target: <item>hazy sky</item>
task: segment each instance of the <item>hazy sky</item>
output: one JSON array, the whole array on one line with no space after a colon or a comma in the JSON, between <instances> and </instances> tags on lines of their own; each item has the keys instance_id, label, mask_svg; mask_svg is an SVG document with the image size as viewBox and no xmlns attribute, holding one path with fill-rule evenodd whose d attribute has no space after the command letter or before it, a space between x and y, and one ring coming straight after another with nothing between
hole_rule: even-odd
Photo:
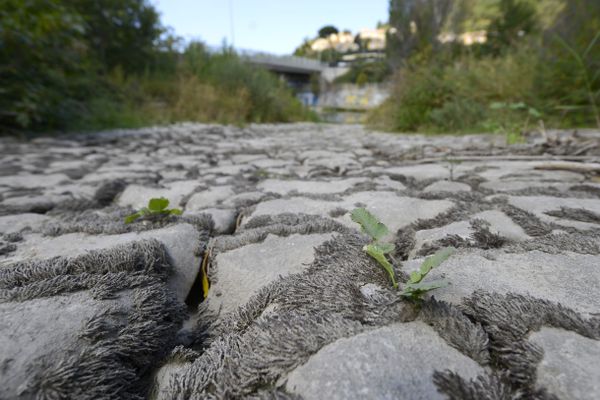
<instances>
[{"instance_id":1,"label":"hazy sky","mask_svg":"<svg viewBox=\"0 0 600 400\"><path fill-rule=\"evenodd\" d=\"M375 28L377 21L387 21L388 11L388 0L154 0L153 2L161 13L163 24L172 27L178 35L188 39L199 39L210 45L220 45L225 38L230 45L233 33L235 47L245 49L265 51L277 54L290 54L307 37L313 37L321 26L332 24L341 30L348 29L355 33L362 28ZM233 32L232 31L231 16L233 20ZM230 15L230 4L232 11Z\"/></svg>"}]
</instances>

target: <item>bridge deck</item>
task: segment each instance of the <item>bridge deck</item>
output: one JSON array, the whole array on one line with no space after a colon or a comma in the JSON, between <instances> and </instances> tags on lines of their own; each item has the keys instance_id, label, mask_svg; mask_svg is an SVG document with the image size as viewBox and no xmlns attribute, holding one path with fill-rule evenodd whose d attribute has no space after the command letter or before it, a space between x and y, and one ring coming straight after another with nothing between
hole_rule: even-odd
<instances>
[{"instance_id":1,"label":"bridge deck","mask_svg":"<svg viewBox=\"0 0 600 400\"><path fill-rule=\"evenodd\" d=\"M320 62L321 61L306 58L290 56L277 56L265 54L254 54L252 55L246 55L245 58L251 63L262 66L268 69L280 72L305 74L320 73L325 69L325 65Z\"/></svg>"}]
</instances>

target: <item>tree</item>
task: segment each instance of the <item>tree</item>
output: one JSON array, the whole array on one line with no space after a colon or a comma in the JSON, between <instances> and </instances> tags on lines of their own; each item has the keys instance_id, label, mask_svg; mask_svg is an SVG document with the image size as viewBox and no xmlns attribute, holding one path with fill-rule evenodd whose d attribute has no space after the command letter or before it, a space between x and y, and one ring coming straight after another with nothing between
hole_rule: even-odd
<instances>
[{"instance_id":1,"label":"tree","mask_svg":"<svg viewBox=\"0 0 600 400\"><path fill-rule=\"evenodd\" d=\"M321 38L326 38L332 34L336 34L340 31L335 27L331 25L327 25L318 30L318 36Z\"/></svg>"},{"instance_id":2,"label":"tree","mask_svg":"<svg viewBox=\"0 0 600 400\"><path fill-rule=\"evenodd\" d=\"M501 54L502 50L512 46L522 37L531 33L537 28L536 14L536 10L534 6L526 1L518 0L500 0L499 8L501 14L493 20L488 28L488 39L485 47L487 51L495 55Z\"/></svg>"},{"instance_id":3,"label":"tree","mask_svg":"<svg viewBox=\"0 0 600 400\"><path fill-rule=\"evenodd\" d=\"M76 97L74 91L86 75L86 57L89 49L83 40L83 22L79 16L68 8L54 1L40 0L6 0L0 3L0 19L2 23L0 31L0 130L9 132L26 128L34 128L39 125L59 126L63 118L70 113L68 109L76 108Z\"/></svg>"},{"instance_id":4,"label":"tree","mask_svg":"<svg viewBox=\"0 0 600 400\"><path fill-rule=\"evenodd\" d=\"M390 12L389 23L392 28L387 38L387 51L392 65L396 67L413 55L429 47L434 49L438 44L437 38L452 8L453 0L390 0L389 12Z\"/></svg>"},{"instance_id":5,"label":"tree","mask_svg":"<svg viewBox=\"0 0 600 400\"><path fill-rule=\"evenodd\" d=\"M161 25L158 12L147 0L70 0L65 3L70 4L73 10L82 17L85 25L85 38L100 64L110 71L119 65L126 72L136 72L144 69L151 58L157 41L165 30Z\"/></svg>"},{"instance_id":6,"label":"tree","mask_svg":"<svg viewBox=\"0 0 600 400\"><path fill-rule=\"evenodd\" d=\"M537 84L541 98L547 99L556 114L557 110L566 120L574 121L577 125L586 125L594 122L600 129L600 3L596 0L569 0L562 11L543 34L543 45Z\"/></svg>"},{"instance_id":7,"label":"tree","mask_svg":"<svg viewBox=\"0 0 600 400\"><path fill-rule=\"evenodd\" d=\"M130 73L144 71L152 62L162 46L159 39L164 30L160 25L158 12L145 0L2 0L0 4L0 127L3 131L46 129L60 129L86 112L86 104L93 99L98 98L102 92L114 92L104 77L115 68Z\"/></svg>"},{"instance_id":8,"label":"tree","mask_svg":"<svg viewBox=\"0 0 600 400\"><path fill-rule=\"evenodd\" d=\"M312 50L311 46L312 42L309 38L305 38L302 44L295 49L293 54L294 56L303 57L310 57L314 58L316 55Z\"/></svg>"}]
</instances>

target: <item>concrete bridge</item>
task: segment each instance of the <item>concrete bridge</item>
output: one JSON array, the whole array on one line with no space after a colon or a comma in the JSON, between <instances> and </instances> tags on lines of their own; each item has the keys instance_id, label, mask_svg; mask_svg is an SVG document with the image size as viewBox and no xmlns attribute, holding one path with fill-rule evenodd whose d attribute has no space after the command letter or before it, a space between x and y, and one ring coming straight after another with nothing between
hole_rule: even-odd
<instances>
[{"instance_id":1,"label":"concrete bridge","mask_svg":"<svg viewBox=\"0 0 600 400\"><path fill-rule=\"evenodd\" d=\"M324 64L317 60L307 58L291 56L279 56L262 53L258 53L250 55L242 54L250 63L261 66L274 72L278 73L287 74L304 75L309 76L313 74L320 74L326 67Z\"/></svg>"},{"instance_id":2,"label":"concrete bridge","mask_svg":"<svg viewBox=\"0 0 600 400\"><path fill-rule=\"evenodd\" d=\"M278 75L288 83L301 97L303 93L307 95L310 93L312 97L311 85L311 80L316 79L320 79L322 73L326 67L326 65L317 60L307 58L291 56L280 56L257 52L249 52L241 50L239 54L243 57L250 63L266 69ZM312 100L309 99L305 102L312 103Z\"/></svg>"}]
</instances>

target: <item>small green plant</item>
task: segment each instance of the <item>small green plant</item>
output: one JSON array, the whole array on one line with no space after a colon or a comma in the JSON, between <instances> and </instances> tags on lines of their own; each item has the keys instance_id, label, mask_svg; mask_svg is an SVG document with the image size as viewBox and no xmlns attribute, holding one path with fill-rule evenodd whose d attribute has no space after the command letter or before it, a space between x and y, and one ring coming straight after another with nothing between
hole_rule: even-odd
<instances>
[{"instance_id":1,"label":"small green plant","mask_svg":"<svg viewBox=\"0 0 600 400\"><path fill-rule=\"evenodd\" d=\"M396 280L394 269L392 265L387 258L388 254L394 251L395 245L381 241L389 233L389 229L365 208L356 208L351 213L351 219L360 225L363 232L372 238L373 242L363 247L363 250L380 264L388 274L394 288L398 288L398 284ZM455 249L450 247L437 251L433 256L427 257L418 270L411 273L408 281L405 285L401 295L414 300L419 300L423 294L431 290L447 286L448 283L444 280L439 280L423 282L423 280L433 268L438 267L444 261L454 253Z\"/></svg>"},{"instance_id":2,"label":"small green plant","mask_svg":"<svg viewBox=\"0 0 600 400\"><path fill-rule=\"evenodd\" d=\"M380 222L377 218L364 208L357 208L351 212L351 219L360 225L363 232L370 236L374 241L370 244L364 246L363 250L380 264L388 274L392 283L394 288L398 288L398 284L395 278L395 273L393 267L387 259L386 254L391 253L395 248L393 244L387 243L382 243L381 241L389 232L387 226Z\"/></svg>"},{"instance_id":3,"label":"small green plant","mask_svg":"<svg viewBox=\"0 0 600 400\"><path fill-rule=\"evenodd\" d=\"M162 218L171 215L181 215L182 211L179 209L168 209L169 204L169 200L163 197L159 198L153 198L149 200L147 207L144 207L135 213L127 216L124 221L127 224L131 223L135 221L140 218Z\"/></svg>"},{"instance_id":4,"label":"small green plant","mask_svg":"<svg viewBox=\"0 0 600 400\"><path fill-rule=\"evenodd\" d=\"M489 107L492 110L509 112L526 112L526 118L523 124L502 124L501 130L505 132L507 145L524 144L526 140L522 133L523 131L527 131L531 119L533 118L541 121L542 114L536 109L522 102L511 103L501 102L492 102Z\"/></svg>"},{"instance_id":5,"label":"small green plant","mask_svg":"<svg viewBox=\"0 0 600 400\"><path fill-rule=\"evenodd\" d=\"M462 160L445 157L445 162L446 160L449 164L448 163L448 168L450 175L449 179L451 180L449 181L454 181L454 168L462 163Z\"/></svg>"},{"instance_id":6,"label":"small green plant","mask_svg":"<svg viewBox=\"0 0 600 400\"><path fill-rule=\"evenodd\" d=\"M424 282L422 281L432 269L437 267L454 253L455 249L451 247L447 247L439 250L433 255L425 259L418 271L411 272L409 279L400 295L416 300L420 298L425 293L431 290L447 286L448 282L444 280L439 280Z\"/></svg>"}]
</instances>

